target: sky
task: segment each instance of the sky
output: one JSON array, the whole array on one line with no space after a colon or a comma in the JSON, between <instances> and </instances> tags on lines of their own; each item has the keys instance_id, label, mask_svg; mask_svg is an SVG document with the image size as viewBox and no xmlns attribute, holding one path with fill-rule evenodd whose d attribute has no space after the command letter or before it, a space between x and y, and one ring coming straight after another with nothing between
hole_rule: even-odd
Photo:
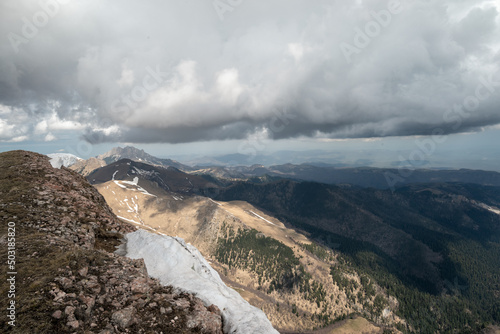
<instances>
[{"instance_id":1,"label":"sky","mask_svg":"<svg viewBox=\"0 0 500 334\"><path fill-rule=\"evenodd\" d=\"M238 153L253 158L283 151L318 152L303 159L352 162L362 161L375 166L398 165L489 169L500 170L500 108L500 3L496 0L343 0L274 0L265 2L254 0L150 0L146 1L72 0L1 0L0 6L0 151L23 149L44 153L69 152L84 158L97 155L115 146L131 145L148 150L151 154L188 160L211 155Z\"/></svg>"}]
</instances>

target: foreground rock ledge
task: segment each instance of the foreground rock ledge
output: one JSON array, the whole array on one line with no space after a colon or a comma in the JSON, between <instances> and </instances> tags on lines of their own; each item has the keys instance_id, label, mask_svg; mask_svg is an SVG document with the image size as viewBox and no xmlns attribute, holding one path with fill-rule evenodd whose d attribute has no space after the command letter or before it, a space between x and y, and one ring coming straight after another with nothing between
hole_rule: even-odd
<instances>
[{"instance_id":1,"label":"foreground rock ledge","mask_svg":"<svg viewBox=\"0 0 500 334\"><path fill-rule=\"evenodd\" d=\"M24 151L13 151L0 154L0 258L7 259L8 230L6 225L11 222L15 223L16 260L15 327L8 324L9 319L1 317L0 332L29 333L222 333L222 320L219 309L215 306L206 307L201 300L190 294L175 292L172 288L162 286L157 280L149 278L143 261L129 259L112 253L124 234L136 230L130 226L121 222L114 216L102 197L84 178L66 168L53 169L46 156ZM7 292L10 286L5 279L0 282L0 303L5 309L10 301ZM2 260L2 272L9 271Z\"/></svg>"}]
</instances>

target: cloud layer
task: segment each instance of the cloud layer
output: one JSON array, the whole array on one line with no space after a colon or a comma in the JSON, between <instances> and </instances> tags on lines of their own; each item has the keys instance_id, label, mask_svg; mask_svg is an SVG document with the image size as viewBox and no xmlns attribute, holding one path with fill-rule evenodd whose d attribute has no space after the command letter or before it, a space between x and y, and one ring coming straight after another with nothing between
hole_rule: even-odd
<instances>
[{"instance_id":1,"label":"cloud layer","mask_svg":"<svg viewBox=\"0 0 500 334\"><path fill-rule=\"evenodd\" d=\"M314 137L323 138L360 138L478 131L484 127L500 124L500 7L496 1L438 0L379 1L275 0L271 2L247 1L184 1L164 0L138 1L58 0L32 1L5 0L0 3L1 60L0 73L0 141L52 140L65 131L81 134L90 142L176 143L222 139L238 139L258 135L274 138Z\"/></svg>"}]
</instances>

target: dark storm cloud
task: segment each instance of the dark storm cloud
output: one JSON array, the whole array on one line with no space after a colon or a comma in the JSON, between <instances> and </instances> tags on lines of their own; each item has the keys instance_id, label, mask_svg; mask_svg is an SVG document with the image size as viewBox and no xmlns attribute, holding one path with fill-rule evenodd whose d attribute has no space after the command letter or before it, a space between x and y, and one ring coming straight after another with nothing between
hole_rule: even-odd
<instances>
[{"instance_id":1,"label":"dark storm cloud","mask_svg":"<svg viewBox=\"0 0 500 334\"><path fill-rule=\"evenodd\" d=\"M150 1L142 2L64 1L60 0L28 1L5 0L0 6L1 57L0 74L0 141L20 141L33 137L49 140L56 131L73 131L91 142L167 142L174 143L223 139L237 139L259 134L276 139L303 136L314 137L349 138L418 135L479 131L484 127L499 124L500 88L500 19L497 1L436 1L431 0L395 1L319 1L277 0L270 2L246 1L226 12L209 2Z\"/></svg>"},{"instance_id":2,"label":"dark storm cloud","mask_svg":"<svg viewBox=\"0 0 500 334\"><path fill-rule=\"evenodd\" d=\"M125 130L118 133L109 132L104 130L87 129L82 137L91 144L103 142L124 142L143 143L158 142L181 143L196 141L203 141L208 139L213 140L218 140L244 138L252 133L255 128L246 122L239 122L237 123L223 126L203 127L198 127L194 131L192 127L176 127L171 129L131 128Z\"/></svg>"}]
</instances>

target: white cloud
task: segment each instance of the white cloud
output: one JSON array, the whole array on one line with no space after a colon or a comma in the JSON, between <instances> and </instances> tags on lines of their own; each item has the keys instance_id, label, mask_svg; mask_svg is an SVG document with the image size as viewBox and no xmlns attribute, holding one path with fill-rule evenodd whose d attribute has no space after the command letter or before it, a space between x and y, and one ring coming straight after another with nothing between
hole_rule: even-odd
<instances>
[{"instance_id":1,"label":"white cloud","mask_svg":"<svg viewBox=\"0 0 500 334\"><path fill-rule=\"evenodd\" d=\"M129 69L124 66L124 67L122 70L121 76L119 80L117 82L120 87L122 87L131 86L133 83L135 78L134 73L131 69Z\"/></svg>"},{"instance_id":2,"label":"white cloud","mask_svg":"<svg viewBox=\"0 0 500 334\"><path fill-rule=\"evenodd\" d=\"M288 50L291 55L292 55L296 62L299 62L302 58L304 56L305 50L304 46L300 43L292 43L288 44Z\"/></svg>"},{"instance_id":3,"label":"white cloud","mask_svg":"<svg viewBox=\"0 0 500 334\"><path fill-rule=\"evenodd\" d=\"M8 124L5 120L1 119L0 120L0 139L5 139L11 136L15 127L12 125Z\"/></svg>"},{"instance_id":4,"label":"white cloud","mask_svg":"<svg viewBox=\"0 0 500 334\"><path fill-rule=\"evenodd\" d=\"M8 142L12 142L14 143L21 142L29 140L29 136L18 136L13 138L9 140L8 141Z\"/></svg>"},{"instance_id":5,"label":"white cloud","mask_svg":"<svg viewBox=\"0 0 500 334\"><path fill-rule=\"evenodd\" d=\"M66 120L60 119L58 115L55 113L53 113L48 120L48 126L47 128L52 131L65 130L80 130L84 129L85 125L73 120Z\"/></svg>"},{"instance_id":6,"label":"white cloud","mask_svg":"<svg viewBox=\"0 0 500 334\"><path fill-rule=\"evenodd\" d=\"M221 102L230 106L234 106L237 101L239 96L243 93L244 89L239 81L239 75L238 70L234 68L225 69L216 75L216 88L220 96Z\"/></svg>"},{"instance_id":7,"label":"white cloud","mask_svg":"<svg viewBox=\"0 0 500 334\"><path fill-rule=\"evenodd\" d=\"M8 115L12 112L12 109L10 107L0 104L0 116L5 115L3 116Z\"/></svg>"},{"instance_id":8,"label":"white cloud","mask_svg":"<svg viewBox=\"0 0 500 334\"><path fill-rule=\"evenodd\" d=\"M43 120L41 121L35 125L34 132L34 134L38 135L45 134L47 133L49 126L48 128L48 124L47 120Z\"/></svg>"},{"instance_id":9,"label":"white cloud","mask_svg":"<svg viewBox=\"0 0 500 334\"><path fill-rule=\"evenodd\" d=\"M105 128L96 128L97 131L102 131L106 136L110 136L116 134L118 134L120 131L120 127L117 125L112 125L112 126Z\"/></svg>"},{"instance_id":10,"label":"white cloud","mask_svg":"<svg viewBox=\"0 0 500 334\"><path fill-rule=\"evenodd\" d=\"M17 142L24 141L29 139L28 132L28 128L25 124L13 122L9 119L5 120L5 119L0 118L0 142Z\"/></svg>"},{"instance_id":11,"label":"white cloud","mask_svg":"<svg viewBox=\"0 0 500 334\"><path fill-rule=\"evenodd\" d=\"M45 136L44 141L47 142L53 141L57 140L57 137L55 136L50 132Z\"/></svg>"}]
</instances>

